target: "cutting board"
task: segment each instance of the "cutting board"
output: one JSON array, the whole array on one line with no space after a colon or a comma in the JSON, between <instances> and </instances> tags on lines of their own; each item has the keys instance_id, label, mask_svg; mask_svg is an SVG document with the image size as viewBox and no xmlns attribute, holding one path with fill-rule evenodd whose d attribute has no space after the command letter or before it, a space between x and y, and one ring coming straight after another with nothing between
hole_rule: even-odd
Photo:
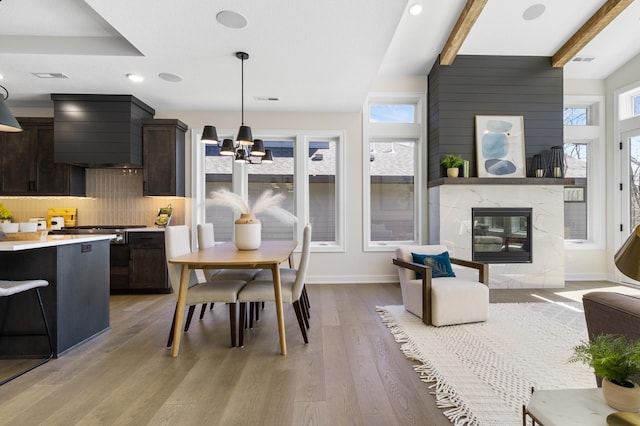
<instances>
[{"instance_id":1,"label":"cutting board","mask_svg":"<svg viewBox=\"0 0 640 426\"><path fill-rule=\"evenodd\" d=\"M64 218L65 226L66 227L76 226L77 212L77 208L49 208L47 212L47 228L51 228L51 221L52 217L59 216Z\"/></svg>"}]
</instances>

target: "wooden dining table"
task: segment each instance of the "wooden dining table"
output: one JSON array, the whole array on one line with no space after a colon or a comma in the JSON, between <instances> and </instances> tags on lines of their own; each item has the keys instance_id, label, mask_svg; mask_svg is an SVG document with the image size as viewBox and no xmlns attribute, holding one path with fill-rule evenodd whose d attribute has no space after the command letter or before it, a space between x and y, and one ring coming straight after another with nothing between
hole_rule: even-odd
<instances>
[{"instance_id":1,"label":"wooden dining table","mask_svg":"<svg viewBox=\"0 0 640 426\"><path fill-rule=\"evenodd\" d=\"M297 245L297 241L291 240L282 241L262 241L260 247L255 250L238 250L233 242L229 242L213 246L209 248L167 260L171 263L182 265L180 284L174 326L174 338L172 356L177 357L179 351L185 306L190 274L189 269L272 269L275 299L281 354L286 356L287 352L280 275L280 264L288 260L290 267L293 267L293 252Z\"/></svg>"}]
</instances>

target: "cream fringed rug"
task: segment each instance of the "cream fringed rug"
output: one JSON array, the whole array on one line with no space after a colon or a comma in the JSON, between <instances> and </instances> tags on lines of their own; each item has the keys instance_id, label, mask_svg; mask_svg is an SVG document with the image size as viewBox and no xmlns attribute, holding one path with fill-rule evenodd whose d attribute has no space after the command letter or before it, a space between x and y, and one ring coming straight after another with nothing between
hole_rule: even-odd
<instances>
[{"instance_id":1,"label":"cream fringed rug","mask_svg":"<svg viewBox=\"0 0 640 426\"><path fill-rule=\"evenodd\" d=\"M444 414L454 425L522 425L522 406L528 403L532 389L592 388L597 385L590 369L581 363L567 363L574 346L588 338L581 303L572 302L563 304L551 303L490 304L488 322L440 327L425 326L419 318L406 311L403 306L386 306L377 308L381 318L401 345L401 349L408 358L420 362L414 368L425 382L431 383L439 407L444 409Z\"/></svg>"}]
</instances>

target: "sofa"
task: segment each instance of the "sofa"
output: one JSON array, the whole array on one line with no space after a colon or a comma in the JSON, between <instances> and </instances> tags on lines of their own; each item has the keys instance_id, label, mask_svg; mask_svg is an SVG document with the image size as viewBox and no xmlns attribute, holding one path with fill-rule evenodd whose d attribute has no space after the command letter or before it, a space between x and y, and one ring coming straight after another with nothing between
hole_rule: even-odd
<instances>
[{"instance_id":1,"label":"sofa","mask_svg":"<svg viewBox=\"0 0 640 426\"><path fill-rule=\"evenodd\" d=\"M582 298L589 339L601 334L620 334L632 340L640 340L640 297L636 297L620 293L612 292L595 291L585 294ZM597 377L597 385L601 387L601 379Z\"/></svg>"}]
</instances>

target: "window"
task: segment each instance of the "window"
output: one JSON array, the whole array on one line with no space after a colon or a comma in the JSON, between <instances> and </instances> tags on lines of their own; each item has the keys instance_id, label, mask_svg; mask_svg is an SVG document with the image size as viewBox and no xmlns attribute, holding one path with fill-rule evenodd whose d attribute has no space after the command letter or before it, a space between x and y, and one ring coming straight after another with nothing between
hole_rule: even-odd
<instances>
[{"instance_id":1,"label":"window","mask_svg":"<svg viewBox=\"0 0 640 426\"><path fill-rule=\"evenodd\" d=\"M337 216L338 190L336 183L338 164L338 143L337 139L318 140L318 138L313 138L309 143L309 152L307 161L309 193L309 212L310 220L313 225L312 241L324 244L336 242L338 238Z\"/></svg>"},{"instance_id":2,"label":"window","mask_svg":"<svg viewBox=\"0 0 640 426\"><path fill-rule=\"evenodd\" d=\"M637 95L632 97L633 107L633 117L640 116L640 95Z\"/></svg>"},{"instance_id":3,"label":"window","mask_svg":"<svg viewBox=\"0 0 640 426\"><path fill-rule=\"evenodd\" d=\"M415 143L411 141L386 141L370 143L370 165L369 169L370 183L370 242L414 241L416 237L414 216L415 212L414 186L415 158Z\"/></svg>"},{"instance_id":4,"label":"window","mask_svg":"<svg viewBox=\"0 0 640 426\"><path fill-rule=\"evenodd\" d=\"M563 117L563 121L565 126L587 125L588 119L588 109L585 107L573 107L571 108L564 108Z\"/></svg>"},{"instance_id":5,"label":"window","mask_svg":"<svg viewBox=\"0 0 640 426\"><path fill-rule=\"evenodd\" d=\"M575 178L576 186L565 189L564 215L565 219L565 239L572 240L588 240L588 213L586 197L570 197L565 194L572 193L574 188L577 189L579 194L584 194L588 193L587 179L588 174L588 160L590 141L586 142L573 142L565 141L564 146L564 151L566 167L565 177ZM571 191L567 193L567 189Z\"/></svg>"},{"instance_id":6,"label":"window","mask_svg":"<svg viewBox=\"0 0 640 426\"><path fill-rule=\"evenodd\" d=\"M233 162L230 156L221 156L219 147L207 144L204 151L204 201L200 205L204 206L203 220L214 224L216 242L231 241L233 237L233 223L237 215L229 208L213 204L210 199L213 192L222 188L246 195L251 205L263 191L268 189L285 195L285 201L280 205L298 218L296 226L284 224L271 216L262 214L257 215L262 223L262 238L267 240L300 239L304 225L309 221L313 225L312 244L313 251L344 251L344 211L343 164L344 138L340 131L263 131L253 128L254 137L263 139L265 147L272 150L274 162L251 165ZM200 134L193 137L199 142ZM224 137L231 137L230 132Z\"/></svg>"},{"instance_id":7,"label":"window","mask_svg":"<svg viewBox=\"0 0 640 426\"><path fill-rule=\"evenodd\" d=\"M230 157L220 155L220 147L212 145L206 145L205 150L205 161L204 165L205 173L205 215L204 213L205 222L209 222L214 224L215 236L216 241L231 241L233 235L232 226L234 219L234 214L232 210L223 206L215 205L210 201L212 193L217 190L224 189L232 191L232 167L233 163Z\"/></svg>"},{"instance_id":8,"label":"window","mask_svg":"<svg viewBox=\"0 0 640 426\"><path fill-rule=\"evenodd\" d=\"M416 123L416 104L369 104L369 122L392 123Z\"/></svg>"},{"instance_id":9,"label":"window","mask_svg":"<svg viewBox=\"0 0 640 426\"><path fill-rule=\"evenodd\" d=\"M365 250L389 250L400 244L416 243L420 241L421 230L426 222L426 213L423 209L421 201L426 195L425 185L417 185L424 173L422 166L423 140L422 114L423 94L400 97L371 97L364 111L365 134L363 150L364 188L364 222Z\"/></svg>"},{"instance_id":10,"label":"window","mask_svg":"<svg viewBox=\"0 0 640 426\"><path fill-rule=\"evenodd\" d=\"M564 143L565 177L575 179L575 184L564 187L564 215L565 241L569 249L604 247L605 238L602 224L605 220L604 153L605 138L604 133L604 101L603 97L567 96L565 100L564 117Z\"/></svg>"},{"instance_id":11,"label":"window","mask_svg":"<svg viewBox=\"0 0 640 426\"><path fill-rule=\"evenodd\" d=\"M266 189L285 195L285 201L280 205L296 216L295 205L294 166L295 140L275 140L267 138L263 138L265 149L271 149L273 156L273 162L256 165L247 166L248 188L248 199L251 206ZM295 238L295 232L289 224L284 224L271 216L259 214L258 218L262 223L262 238L266 240L279 240Z\"/></svg>"}]
</instances>

